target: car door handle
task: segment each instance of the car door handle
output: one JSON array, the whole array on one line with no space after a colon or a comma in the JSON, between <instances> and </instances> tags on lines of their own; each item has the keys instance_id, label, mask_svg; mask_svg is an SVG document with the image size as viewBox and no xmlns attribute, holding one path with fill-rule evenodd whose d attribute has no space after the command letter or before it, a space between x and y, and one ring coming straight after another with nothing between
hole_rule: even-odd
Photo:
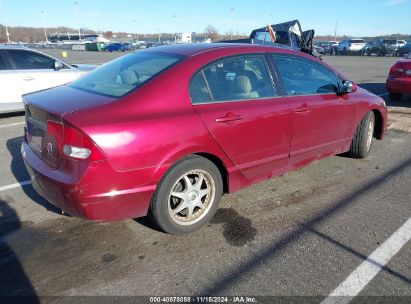
<instances>
[{"instance_id":1,"label":"car door handle","mask_svg":"<svg viewBox=\"0 0 411 304\"><path fill-rule=\"evenodd\" d=\"M312 111L312 109L307 107L303 107L295 109L294 108L294 112L298 114L300 113L303 114L308 113Z\"/></svg>"},{"instance_id":2,"label":"car door handle","mask_svg":"<svg viewBox=\"0 0 411 304\"><path fill-rule=\"evenodd\" d=\"M29 76L24 78L23 79L23 80L28 81L36 80L34 79L36 78Z\"/></svg>"},{"instance_id":3,"label":"car door handle","mask_svg":"<svg viewBox=\"0 0 411 304\"><path fill-rule=\"evenodd\" d=\"M240 115L239 115L229 112L231 113L227 113L224 117L217 118L216 121L218 123L224 123L236 121L242 120L244 118Z\"/></svg>"}]
</instances>

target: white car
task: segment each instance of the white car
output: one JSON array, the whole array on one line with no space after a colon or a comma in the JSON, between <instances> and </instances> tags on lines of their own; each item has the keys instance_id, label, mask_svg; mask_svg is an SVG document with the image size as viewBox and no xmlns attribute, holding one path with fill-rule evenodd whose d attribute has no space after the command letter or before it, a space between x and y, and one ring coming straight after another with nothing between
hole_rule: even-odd
<instances>
[{"instance_id":1,"label":"white car","mask_svg":"<svg viewBox=\"0 0 411 304\"><path fill-rule=\"evenodd\" d=\"M1 86L0 95L0 113L7 113L23 111L24 109L21 95L58 86L73 81L96 67L91 65L69 65L53 57L31 49L9 46L0 46L0 82Z\"/></svg>"},{"instance_id":2,"label":"white car","mask_svg":"<svg viewBox=\"0 0 411 304\"><path fill-rule=\"evenodd\" d=\"M361 52L364 47L366 43L364 39L358 38L353 38L349 39L345 39L336 47L338 55L339 54L345 55L349 54L356 53L361 53Z\"/></svg>"}]
</instances>

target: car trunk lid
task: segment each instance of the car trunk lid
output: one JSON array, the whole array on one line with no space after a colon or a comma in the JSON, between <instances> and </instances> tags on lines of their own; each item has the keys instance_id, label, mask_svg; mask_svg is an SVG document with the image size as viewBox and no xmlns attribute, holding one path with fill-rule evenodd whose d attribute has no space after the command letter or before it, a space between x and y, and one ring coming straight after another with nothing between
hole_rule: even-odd
<instances>
[{"instance_id":1,"label":"car trunk lid","mask_svg":"<svg viewBox=\"0 0 411 304\"><path fill-rule=\"evenodd\" d=\"M24 96L25 104L25 117L26 121L25 134L25 140L36 154L54 168L58 168L63 152L65 140L65 133L68 129L73 130L73 126L68 125L63 119L66 114L84 110L99 106L117 100L113 98L90 93L64 86L52 89L38 92ZM81 132L76 129L75 132Z\"/></svg>"}]
</instances>

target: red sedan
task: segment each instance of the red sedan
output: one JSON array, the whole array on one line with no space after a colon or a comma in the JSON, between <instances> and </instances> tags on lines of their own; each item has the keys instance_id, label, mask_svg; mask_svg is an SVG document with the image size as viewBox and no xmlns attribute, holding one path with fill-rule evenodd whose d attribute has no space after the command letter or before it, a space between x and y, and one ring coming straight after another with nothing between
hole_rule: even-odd
<instances>
[{"instance_id":1,"label":"red sedan","mask_svg":"<svg viewBox=\"0 0 411 304\"><path fill-rule=\"evenodd\" d=\"M411 94L411 54L407 57L398 61L391 69L386 84L390 99L393 100L399 100L406 94Z\"/></svg>"},{"instance_id":2,"label":"red sedan","mask_svg":"<svg viewBox=\"0 0 411 304\"><path fill-rule=\"evenodd\" d=\"M169 233L180 234L191 232L206 224L215 213L222 195L302 167L316 160L347 152L354 158L366 158L370 152L373 138L382 139L387 127L387 109L382 99L360 88L324 63L303 53L274 47L236 44L198 44L160 47L133 53L106 64L71 84L25 96L26 118L25 140L22 147L23 158L32 177L35 189L52 203L71 215L98 221L113 221L149 215L160 228Z\"/></svg>"}]
</instances>

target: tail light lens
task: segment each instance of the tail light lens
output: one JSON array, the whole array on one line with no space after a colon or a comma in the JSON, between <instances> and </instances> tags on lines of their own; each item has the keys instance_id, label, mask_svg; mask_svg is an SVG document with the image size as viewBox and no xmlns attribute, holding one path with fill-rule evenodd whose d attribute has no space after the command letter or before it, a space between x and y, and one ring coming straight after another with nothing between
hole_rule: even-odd
<instances>
[{"instance_id":1,"label":"tail light lens","mask_svg":"<svg viewBox=\"0 0 411 304\"><path fill-rule=\"evenodd\" d=\"M104 154L96 145L85 133L65 122L65 123L48 120L47 123L47 133L43 142L42 156L52 165L57 166L61 157L63 156L80 160L88 159L94 161L101 160L105 158Z\"/></svg>"},{"instance_id":2,"label":"tail light lens","mask_svg":"<svg viewBox=\"0 0 411 304\"><path fill-rule=\"evenodd\" d=\"M390 76L395 77L411 77L411 62L398 62L391 68L390 72Z\"/></svg>"},{"instance_id":3,"label":"tail light lens","mask_svg":"<svg viewBox=\"0 0 411 304\"><path fill-rule=\"evenodd\" d=\"M42 143L42 147L41 152L43 158L49 163L53 166L57 166L59 162L63 148L64 131L63 124L59 122L48 120L47 123L47 132Z\"/></svg>"},{"instance_id":4,"label":"tail light lens","mask_svg":"<svg viewBox=\"0 0 411 304\"><path fill-rule=\"evenodd\" d=\"M406 77L411 77L411 62L403 62L402 65Z\"/></svg>"},{"instance_id":5,"label":"tail light lens","mask_svg":"<svg viewBox=\"0 0 411 304\"><path fill-rule=\"evenodd\" d=\"M80 130L66 123L64 125L64 141L63 152L65 156L75 159L89 159L93 161L101 160L105 158L103 153L89 137Z\"/></svg>"}]
</instances>

